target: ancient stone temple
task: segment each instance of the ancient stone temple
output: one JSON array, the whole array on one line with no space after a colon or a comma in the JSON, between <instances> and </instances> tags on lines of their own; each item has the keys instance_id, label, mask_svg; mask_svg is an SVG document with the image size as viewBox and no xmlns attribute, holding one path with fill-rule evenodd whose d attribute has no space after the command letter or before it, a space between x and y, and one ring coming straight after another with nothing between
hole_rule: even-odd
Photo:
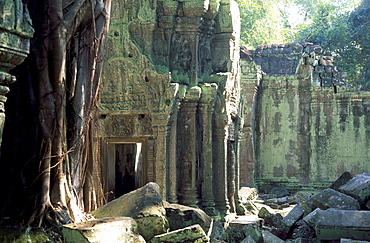
<instances>
[{"instance_id":1,"label":"ancient stone temple","mask_svg":"<svg viewBox=\"0 0 370 243\"><path fill-rule=\"evenodd\" d=\"M370 170L370 152L368 148L370 130L369 115L369 92L349 92L344 81L344 74L337 71L333 63L333 58L321 55L321 47L306 43L302 45L298 44L272 45L260 46L254 51L242 49L241 53L242 63L242 74L241 83L244 108L244 114L251 114L249 121L244 123L242 134L251 134L252 140L248 136L244 136L244 151L250 149L254 155L249 152L245 155L246 159L241 160L240 171L245 172L240 182L252 183L245 178L253 178L260 191L267 191L274 186L283 186L292 191L304 190L309 191L328 186L345 171L349 171L354 174Z\"/></svg>"},{"instance_id":2,"label":"ancient stone temple","mask_svg":"<svg viewBox=\"0 0 370 243\"><path fill-rule=\"evenodd\" d=\"M0 145L2 139L3 129L5 118L5 109L4 104L7 99L5 95L9 92L9 84L10 84L16 81L16 77L10 74L9 71L18 65L22 63L27 56L29 52L30 39L33 34L33 30L31 26L31 20L28 13L27 7L23 5L22 0L2 0L0 6Z\"/></svg>"},{"instance_id":3,"label":"ancient stone temple","mask_svg":"<svg viewBox=\"0 0 370 243\"><path fill-rule=\"evenodd\" d=\"M152 180L160 185L163 198L170 202L201 207L210 215L225 215L230 212L236 212L239 167L240 135L239 131L243 122L239 110L240 91L239 74L239 22L238 7L234 0L188 1L153 1L143 0L137 1L121 0L112 2L112 13L105 65L102 76L103 88L100 101L101 156L104 193L109 201Z\"/></svg>"}]
</instances>

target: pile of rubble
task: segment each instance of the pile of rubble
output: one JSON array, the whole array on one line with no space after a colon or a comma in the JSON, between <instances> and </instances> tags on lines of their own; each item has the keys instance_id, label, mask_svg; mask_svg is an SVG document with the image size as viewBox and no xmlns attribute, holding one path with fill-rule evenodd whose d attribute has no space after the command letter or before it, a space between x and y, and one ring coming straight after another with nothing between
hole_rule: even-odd
<instances>
[{"instance_id":1,"label":"pile of rubble","mask_svg":"<svg viewBox=\"0 0 370 243\"><path fill-rule=\"evenodd\" d=\"M233 220L226 222L215 221L200 209L164 202L160 196L158 184L149 183L145 186L123 196L92 212L97 219L77 224L64 225L63 230L65 242L148 242L153 243L160 242L169 243L180 242L247 243L288 242L292 243L341 242L345 243L354 242L367 242L370 238L370 174L365 173L352 176L346 171L332 186L312 196L308 194L297 194L290 196L282 189L268 195L258 195L256 189L243 187L240 191L240 200L250 215L240 216ZM271 194L277 196L271 198Z\"/></svg>"},{"instance_id":2,"label":"pile of rubble","mask_svg":"<svg viewBox=\"0 0 370 243\"><path fill-rule=\"evenodd\" d=\"M348 172L344 172L341 177L328 188L312 196L308 194L303 195L298 193L292 196L270 198L271 194L256 197L256 193L249 193L253 197L243 201L244 205L254 213L258 212L258 216L264 220L263 225L260 230L262 235L267 234L269 238L274 240L267 240L253 239L257 242L303 242L307 243L326 242L368 242L359 240L370 240L370 174L366 173L355 175L354 177ZM245 199L248 193L241 192ZM289 208L291 210L283 210Z\"/></svg>"}]
</instances>

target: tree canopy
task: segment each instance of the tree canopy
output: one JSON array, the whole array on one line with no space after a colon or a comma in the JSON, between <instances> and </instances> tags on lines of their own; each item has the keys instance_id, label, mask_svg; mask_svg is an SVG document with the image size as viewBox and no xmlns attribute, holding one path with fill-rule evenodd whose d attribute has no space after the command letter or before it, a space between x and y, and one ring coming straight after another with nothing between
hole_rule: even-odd
<instances>
[{"instance_id":1,"label":"tree canopy","mask_svg":"<svg viewBox=\"0 0 370 243\"><path fill-rule=\"evenodd\" d=\"M248 48L255 49L258 45L267 44L276 44L292 42L299 42L297 43L310 42L319 45L323 48L323 54L334 56L335 64L341 72L347 72L347 82L357 88L360 87L370 87L370 44L370 0L340 0L336 1L326 0L287 0L280 2L273 0L262 1L258 0L239 0L241 15L241 36L242 44Z\"/></svg>"}]
</instances>

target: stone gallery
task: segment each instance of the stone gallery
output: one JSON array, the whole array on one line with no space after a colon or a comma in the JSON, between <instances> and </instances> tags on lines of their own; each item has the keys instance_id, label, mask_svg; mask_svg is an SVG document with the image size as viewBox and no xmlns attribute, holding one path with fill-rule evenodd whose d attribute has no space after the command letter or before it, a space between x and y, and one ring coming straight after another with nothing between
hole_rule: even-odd
<instances>
[{"instance_id":1,"label":"stone gallery","mask_svg":"<svg viewBox=\"0 0 370 243\"><path fill-rule=\"evenodd\" d=\"M199 207L212 217L224 219L229 213L245 214L239 202L238 190L242 186L256 186L260 192L268 192L272 187L281 186L292 192L321 190L327 187L346 170L356 174L370 171L369 159L370 123L370 94L366 92L348 92L343 74L337 71L333 64L333 58L321 55L321 47L308 43L259 46L255 51L239 47L240 23L238 6L234 0L170 0L113 0L103 71L101 79L102 85L99 102L99 122L98 144L94 150L100 161L92 176L96 187L96 195L100 195L105 203L152 182L159 184L161 197L167 202ZM9 70L20 64L29 52L29 39L33 33L27 11L19 1L1 1L9 3L18 10L15 23L1 22L1 79L0 106L3 107L8 84L15 81L15 77L9 74ZM0 127L4 122L4 108L0 112Z\"/></svg>"},{"instance_id":2,"label":"stone gallery","mask_svg":"<svg viewBox=\"0 0 370 243\"><path fill-rule=\"evenodd\" d=\"M100 148L102 168L101 172L104 191L108 201L152 181L160 185L162 196L169 202L201 207L210 215L237 213L239 209L237 192L240 186L256 186L263 192L277 186L283 186L292 191L312 191L325 188L346 170L358 173L369 171L367 142L369 131L368 117L369 93L347 92L343 76L333 65L331 57L321 55L321 47L309 43L261 46L254 50L239 49L239 18L237 5L233 0L211 1L141 1L136 4L125 1L113 2L106 59L102 76L103 88L100 101ZM363 152L357 153L356 148Z\"/></svg>"}]
</instances>

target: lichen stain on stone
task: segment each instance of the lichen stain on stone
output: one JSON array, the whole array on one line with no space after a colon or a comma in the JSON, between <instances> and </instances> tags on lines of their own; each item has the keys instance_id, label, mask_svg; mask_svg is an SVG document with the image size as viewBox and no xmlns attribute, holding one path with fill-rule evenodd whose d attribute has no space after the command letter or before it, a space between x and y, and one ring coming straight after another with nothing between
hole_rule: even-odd
<instances>
[{"instance_id":1,"label":"lichen stain on stone","mask_svg":"<svg viewBox=\"0 0 370 243\"><path fill-rule=\"evenodd\" d=\"M281 122L282 114L280 112L276 112L278 113L275 113L274 122L274 132L280 132L281 130Z\"/></svg>"},{"instance_id":2,"label":"lichen stain on stone","mask_svg":"<svg viewBox=\"0 0 370 243\"><path fill-rule=\"evenodd\" d=\"M286 174L288 178L293 177L297 177L298 173L298 169L294 166L290 164L288 164L286 170Z\"/></svg>"},{"instance_id":3,"label":"lichen stain on stone","mask_svg":"<svg viewBox=\"0 0 370 243\"><path fill-rule=\"evenodd\" d=\"M273 173L274 177L284 177L284 170L283 166L279 166L278 168L278 166L274 166Z\"/></svg>"}]
</instances>

